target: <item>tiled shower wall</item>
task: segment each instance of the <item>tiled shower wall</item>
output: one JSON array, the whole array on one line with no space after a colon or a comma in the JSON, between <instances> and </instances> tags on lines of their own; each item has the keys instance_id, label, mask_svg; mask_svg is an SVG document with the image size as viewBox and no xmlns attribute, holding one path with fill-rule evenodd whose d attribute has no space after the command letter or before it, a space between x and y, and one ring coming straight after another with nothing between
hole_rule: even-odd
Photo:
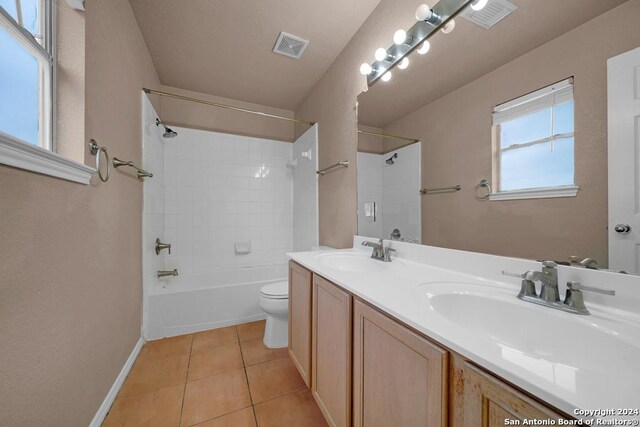
<instances>
[{"instance_id":1,"label":"tiled shower wall","mask_svg":"<svg viewBox=\"0 0 640 427\"><path fill-rule=\"evenodd\" d=\"M165 212L165 240L173 244L172 253L165 258L167 269L178 268L181 275L196 273L210 273L221 269L266 266L287 263L286 252L293 250L293 204L292 200L293 168L292 162L293 144L284 142L175 127L178 137L164 140L165 189L164 194ZM235 244L244 245L250 243L251 253L237 253Z\"/></svg>"},{"instance_id":2,"label":"tiled shower wall","mask_svg":"<svg viewBox=\"0 0 640 427\"><path fill-rule=\"evenodd\" d=\"M419 192L421 183L421 143L417 142L382 156L382 197L384 208L384 213L382 219L382 234L385 238L389 238L394 228L400 228L403 240L416 239L421 240L421 196ZM394 161L395 165L389 165L384 161L397 152L398 156Z\"/></svg>"},{"instance_id":3,"label":"tiled shower wall","mask_svg":"<svg viewBox=\"0 0 640 427\"><path fill-rule=\"evenodd\" d=\"M358 180L357 184L358 196L358 234L363 236L372 237L382 237L382 223L381 216L383 212L382 199L382 174L381 163L382 159L379 154L361 153L357 153L357 168ZM376 203L377 217L365 217L364 203Z\"/></svg>"},{"instance_id":4,"label":"tiled shower wall","mask_svg":"<svg viewBox=\"0 0 640 427\"><path fill-rule=\"evenodd\" d=\"M419 142L382 155L363 153L358 153L358 233L363 236L389 239L394 228L398 228L404 240L415 239L421 240L421 197L419 193L421 176L420 162L421 156L421 143ZM370 217L364 217L364 205L368 202L377 202L377 215L375 223ZM395 153L399 153L393 165L388 165L385 161Z\"/></svg>"},{"instance_id":5,"label":"tiled shower wall","mask_svg":"<svg viewBox=\"0 0 640 427\"><path fill-rule=\"evenodd\" d=\"M145 296L158 284L157 271L164 269L165 250L157 256L155 252L155 241L157 237L164 241L164 143L161 129L155 125L156 113L146 95L142 95L143 115L143 160L142 164L143 168L153 173L153 177L144 179L143 231L142 241L143 247L143 292ZM146 323L146 304L143 315Z\"/></svg>"},{"instance_id":6,"label":"tiled shower wall","mask_svg":"<svg viewBox=\"0 0 640 427\"><path fill-rule=\"evenodd\" d=\"M319 236L318 213L318 193L317 184L318 176L316 172L318 167L317 134L317 123L307 130L293 145L294 172L293 189L293 251L307 251L318 245Z\"/></svg>"}]
</instances>

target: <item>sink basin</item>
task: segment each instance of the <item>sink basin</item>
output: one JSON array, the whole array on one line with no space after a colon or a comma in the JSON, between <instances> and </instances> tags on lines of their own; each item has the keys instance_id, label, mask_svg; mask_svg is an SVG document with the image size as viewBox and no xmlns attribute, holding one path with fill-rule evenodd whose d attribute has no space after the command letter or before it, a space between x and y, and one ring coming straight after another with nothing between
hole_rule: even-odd
<instances>
[{"instance_id":1,"label":"sink basin","mask_svg":"<svg viewBox=\"0 0 640 427\"><path fill-rule=\"evenodd\" d=\"M537 374L554 376L556 382L559 375L568 375L567 381L571 383L578 370L601 371L607 366L632 366L640 350L636 343L640 342L640 327L636 324L616 321L601 317L570 314L524 302L516 298L513 289L509 289L465 283L432 283L418 286L415 290L418 294L418 299L443 319L477 337L485 337L497 347L494 351L499 352L504 360L518 365ZM617 351L612 355L611 348Z\"/></svg>"},{"instance_id":2,"label":"sink basin","mask_svg":"<svg viewBox=\"0 0 640 427\"><path fill-rule=\"evenodd\" d=\"M375 274L389 270L393 266L398 266L402 264L400 261L395 260L390 263L383 262L378 260L372 259L368 253L356 252L347 252L343 253L334 253L317 255L318 257L325 266L332 269L346 272Z\"/></svg>"}]
</instances>

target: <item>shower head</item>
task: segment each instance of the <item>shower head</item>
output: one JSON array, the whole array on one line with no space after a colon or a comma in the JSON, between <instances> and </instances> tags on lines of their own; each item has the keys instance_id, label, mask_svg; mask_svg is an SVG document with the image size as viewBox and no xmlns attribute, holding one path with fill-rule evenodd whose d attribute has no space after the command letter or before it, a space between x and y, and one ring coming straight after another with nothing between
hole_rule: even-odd
<instances>
[{"instance_id":1,"label":"shower head","mask_svg":"<svg viewBox=\"0 0 640 427\"><path fill-rule=\"evenodd\" d=\"M163 135L164 138L172 138L178 135L177 132L174 131L168 127L158 118L156 118L156 126L162 125L164 127L165 131Z\"/></svg>"},{"instance_id":2,"label":"shower head","mask_svg":"<svg viewBox=\"0 0 640 427\"><path fill-rule=\"evenodd\" d=\"M387 163L385 164L393 165L395 163L394 160L395 159L399 156L398 155L397 153L394 153L390 158L385 161Z\"/></svg>"}]
</instances>

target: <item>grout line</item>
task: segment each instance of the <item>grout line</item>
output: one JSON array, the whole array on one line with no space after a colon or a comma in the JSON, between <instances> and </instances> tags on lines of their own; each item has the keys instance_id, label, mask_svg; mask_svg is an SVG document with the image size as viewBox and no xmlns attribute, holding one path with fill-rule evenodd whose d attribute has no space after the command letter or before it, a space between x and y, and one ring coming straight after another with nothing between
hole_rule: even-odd
<instances>
[{"instance_id":1,"label":"grout line","mask_svg":"<svg viewBox=\"0 0 640 427\"><path fill-rule=\"evenodd\" d=\"M182 419L185 399L186 393L186 389L188 382L188 377L190 366L192 350L193 350L193 345L194 335L192 334L191 338L191 342L189 354L189 358L186 372L185 377L185 381L181 406L178 426L182 425Z\"/></svg>"},{"instance_id":2,"label":"grout line","mask_svg":"<svg viewBox=\"0 0 640 427\"><path fill-rule=\"evenodd\" d=\"M201 421L199 421L195 424L193 424L187 427L193 427L198 425L202 423L205 423L210 421L219 419L224 417L247 409L248 408L249 408L253 406L249 406L227 413L211 418Z\"/></svg>"},{"instance_id":3,"label":"grout line","mask_svg":"<svg viewBox=\"0 0 640 427\"><path fill-rule=\"evenodd\" d=\"M298 392L307 388L305 384L301 387L293 390L288 391L284 393L270 398L264 401L262 401L254 405L254 406L269 402L276 399Z\"/></svg>"},{"instance_id":4,"label":"grout line","mask_svg":"<svg viewBox=\"0 0 640 427\"><path fill-rule=\"evenodd\" d=\"M235 327L236 333L238 337L238 344L240 348L241 355L245 377L245 379L249 393L251 403L251 407L253 414L255 424L257 427L258 423L255 409L255 405L253 401L253 397L251 392L251 388L249 384L247 371L246 370L246 365L238 330L237 325L233 326Z\"/></svg>"},{"instance_id":5,"label":"grout line","mask_svg":"<svg viewBox=\"0 0 640 427\"><path fill-rule=\"evenodd\" d=\"M257 416L255 408L255 405L253 405L251 406L253 413L255 425L259 427L258 424Z\"/></svg>"},{"instance_id":6,"label":"grout line","mask_svg":"<svg viewBox=\"0 0 640 427\"><path fill-rule=\"evenodd\" d=\"M243 368L244 368L246 369L246 365L243 352L241 343L238 331L236 326L234 326L234 329L236 333L236 335L238 339L237 343L240 349L241 356Z\"/></svg>"}]
</instances>

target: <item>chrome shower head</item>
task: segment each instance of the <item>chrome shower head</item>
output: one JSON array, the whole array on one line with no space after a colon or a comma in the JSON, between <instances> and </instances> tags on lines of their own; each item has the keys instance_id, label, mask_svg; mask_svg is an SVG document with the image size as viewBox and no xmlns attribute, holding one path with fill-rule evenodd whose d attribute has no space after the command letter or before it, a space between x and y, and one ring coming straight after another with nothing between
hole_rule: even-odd
<instances>
[{"instance_id":1,"label":"chrome shower head","mask_svg":"<svg viewBox=\"0 0 640 427\"><path fill-rule=\"evenodd\" d=\"M156 118L156 126L162 125L164 127L165 131L163 135L164 138L172 138L178 135L177 132L174 131L168 127L158 118Z\"/></svg>"},{"instance_id":2,"label":"chrome shower head","mask_svg":"<svg viewBox=\"0 0 640 427\"><path fill-rule=\"evenodd\" d=\"M395 159L399 156L397 155L399 154L395 153L390 158L385 161L387 163L385 164L393 165L395 163L394 160Z\"/></svg>"}]
</instances>

